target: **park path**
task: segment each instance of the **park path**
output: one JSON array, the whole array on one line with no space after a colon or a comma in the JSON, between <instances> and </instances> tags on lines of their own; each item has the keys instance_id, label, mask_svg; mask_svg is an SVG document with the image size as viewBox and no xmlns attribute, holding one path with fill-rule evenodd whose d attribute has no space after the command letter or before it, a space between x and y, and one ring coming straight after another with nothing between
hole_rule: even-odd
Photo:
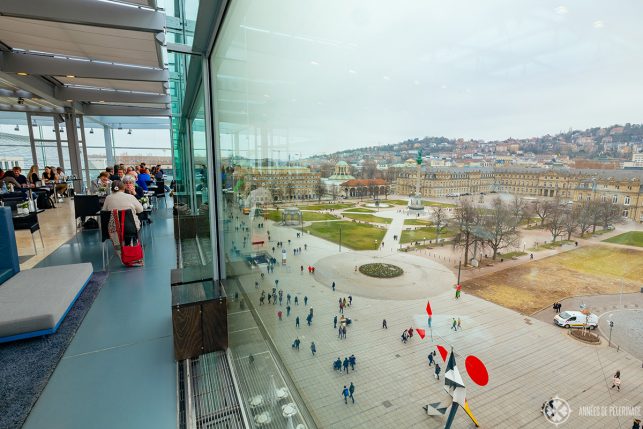
<instances>
[{"instance_id":1,"label":"park path","mask_svg":"<svg viewBox=\"0 0 643 429\"><path fill-rule=\"evenodd\" d=\"M396 212L396 215L392 217L392 222L387 227L387 231L382 241L384 248L387 244L390 246L395 243L394 236L397 236L397 241L399 242L404 225L405 216Z\"/></svg>"}]
</instances>

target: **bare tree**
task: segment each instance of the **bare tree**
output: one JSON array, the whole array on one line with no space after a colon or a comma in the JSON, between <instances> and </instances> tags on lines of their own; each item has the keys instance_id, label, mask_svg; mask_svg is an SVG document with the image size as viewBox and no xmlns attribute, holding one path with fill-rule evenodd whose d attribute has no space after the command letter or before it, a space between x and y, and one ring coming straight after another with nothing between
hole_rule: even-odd
<instances>
[{"instance_id":1,"label":"bare tree","mask_svg":"<svg viewBox=\"0 0 643 429\"><path fill-rule=\"evenodd\" d=\"M520 236L518 230L518 224L520 217L516 217L514 210L514 204L508 205L501 200L498 196L492 202L492 206L485 214L483 222L483 227L484 233L480 234L486 243L493 252L493 259L495 260L499 250L509 247L514 247L518 245Z\"/></svg>"},{"instance_id":2,"label":"bare tree","mask_svg":"<svg viewBox=\"0 0 643 429\"><path fill-rule=\"evenodd\" d=\"M621 221L622 215L622 205L615 204L608 200L598 202L597 210L598 218L603 229L607 229L611 224L616 223Z\"/></svg>"},{"instance_id":3,"label":"bare tree","mask_svg":"<svg viewBox=\"0 0 643 429\"><path fill-rule=\"evenodd\" d=\"M559 205L558 201L536 200L533 204L533 209L534 213L540 218L540 226L543 227L545 226L545 223L551 215L552 211Z\"/></svg>"},{"instance_id":4,"label":"bare tree","mask_svg":"<svg viewBox=\"0 0 643 429\"><path fill-rule=\"evenodd\" d=\"M577 211L577 226L581 237L583 237L585 233L587 233L592 226L593 222L593 213L596 208L596 204L591 201L583 201L574 206Z\"/></svg>"},{"instance_id":5,"label":"bare tree","mask_svg":"<svg viewBox=\"0 0 643 429\"><path fill-rule=\"evenodd\" d=\"M440 242L439 241L439 235L442 227L446 226L447 222L447 213L445 208L439 206L433 208L432 214L432 218L434 222L436 229L436 243Z\"/></svg>"},{"instance_id":6,"label":"bare tree","mask_svg":"<svg viewBox=\"0 0 643 429\"><path fill-rule=\"evenodd\" d=\"M475 227L479 225L480 221L479 211L473 205L469 200L461 200L460 205L456 210L456 219L458 231L454 239L454 245L459 246L464 248L464 253L465 265L469 263L469 251L471 246L478 241L478 239L475 234Z\"/></svg>"},{"instance_id":7,"label":"bare tree","mask_svg":"<svg viewBox=\"0 0 643 429\"><path fill-rule=\"evenodd\" d=\"M520 196L515 195L509 206L509 209L517 227L524 220L529 217L529 212L526 205L524 200Z\"/></svg>"},{"instance_id":8,"label":"bare tree","mask_svg":"<svg viewBox=\"0 0 643 429\"><path fill-rule=\"evenodd\" d=\"M562 228L563 232L567 234L567 240L570 240L573 233L578 229L579 225L579 220L581 211L580 207L565 207L562 220Z\"/></svg>"},{"instance_id":9,"label":"bare tree","mask_svg":"<svg viewBox=\"0 0 643 429\"><path fill-rule=\"evenodd\" d=\"M335 167L332 163L328 162L324 162L320 164L319 169L319 170L321 177L328 177L332 175L334 171L334 167Z\"/></svg>"},{"instance_id":10,"label":"bare tree","mask_svg":"<svg viewBox=\"0 0 643 429\"><path fill-rule=\"evenodd\" d=\"M380 173L377 167L377 161L370 159L372 160L365 160L362 165L361 177L365 179L373 179L378 177Z\"/></svg>"},{"instance_id":11,"label":"bare tree","mask_svg":"<svg viewBox=\"0 0 643 429\"><path fill-rule=\"evenodd\" d=\"M314 187L314 191L316 194L318 198L318 202L321 202L321 200L326 188L324 182L320 179L315 183Z\"/></svg>"},{"instance_id":12,"label":"bare tree","mask_svg":"<svg viewBox=\"0 0 643 429\"><path fill-rule=\"evenodd\" d=\"M337 195L337 185L333 185L335 184L331 185L330 190L331 195L333 202L336 199Z\"/></svg>"},{"instance_id":13,"label":"bare tree","mask_svg":"<svg viewBox=\"0 0 643 429\"><path fill-rule=\"evenodd\" d=\"M561 236L564 232L564 227L565 209L561 205L556 202L555 204L550 204L550 206L547 217L548 221L546 225L547 230L549 230L552 236L552 242L555 242L557 238Z\"/></svg>"}]
</instances>

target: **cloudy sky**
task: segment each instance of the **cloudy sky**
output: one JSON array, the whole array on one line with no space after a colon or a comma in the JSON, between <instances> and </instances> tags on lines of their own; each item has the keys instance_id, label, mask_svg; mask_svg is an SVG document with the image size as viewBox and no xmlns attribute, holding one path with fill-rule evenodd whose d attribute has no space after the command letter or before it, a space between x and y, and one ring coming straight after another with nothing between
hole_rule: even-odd
<instances>
[{"instance_id":1,"label":"cloudy sky","mask_svg":"<svg viewBox=\"0 0 643 429\"><path fill-rule=\"evenodd\" d=\"M394 142L414 137L435 136L493 139L534 136L577 128L641 121L643 110L643 3L639 0L589 2L585 0L553 1L451 0L401 0L397 2L382 0L243 0L233 3L213 65L217 78L217 105L224 146L234 151L234 134L238 134L238 152L282 152L310 154Z\"/></svg>"}]
</instances>

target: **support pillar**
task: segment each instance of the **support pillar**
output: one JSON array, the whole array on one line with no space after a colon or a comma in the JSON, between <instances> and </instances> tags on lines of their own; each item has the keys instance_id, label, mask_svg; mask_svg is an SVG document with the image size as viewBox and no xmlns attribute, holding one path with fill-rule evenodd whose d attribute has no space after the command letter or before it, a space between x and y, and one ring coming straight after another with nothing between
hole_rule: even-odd
<instances>
[{"instance_id":1,"label":"support pillar","mask_svg":"<svg viewBox=\"0 0 643 429\"><path fill-rule=\"evenodd\" d=\"M104 141L106 153L106 161L107 165L111 166L115 163L113 143L111 133L111 129L106 125L103 126L104 136ZM171 152L174 153L174 151Z\"/></svg>"}]
</instances>

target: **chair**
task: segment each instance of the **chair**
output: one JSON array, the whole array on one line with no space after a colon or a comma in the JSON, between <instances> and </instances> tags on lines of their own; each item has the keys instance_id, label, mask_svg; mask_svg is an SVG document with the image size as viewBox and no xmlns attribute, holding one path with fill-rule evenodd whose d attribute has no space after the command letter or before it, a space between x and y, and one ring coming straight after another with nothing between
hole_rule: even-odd
<instances>
[{"instance_id":1,"label":"chair","mask_svg":"<svg viewBox=\"0 0 643 429\"><path fill-rule=\"evenodd\" d=\"M29 230L31 233L32 240L34 248L35 254L37 254L37 249L34 237L34 232L38 231L41 241L42 245L44 249L44 243L40 229L38 220L38 216L36 212L32 212L27 215L17 217L13 216L13 224L15 230Z\"/></svg>"},{"instance_id":2,"label":"chair","mask_svg":"<svg viewBox=\"0 0 643 429\"><path fill-rule=\"evenodd\" d=\"M108 229L109 223L111 216L111 211L105 211L101 210L100 213L100 222L99 222L101 237L102 256L103 262L103 271L105 271L106 266L109 261L106 257L106 254L109 253L108 246L106 250L105 241L111 241Z\"/></svg>"},{"instance_id":3,"label":"chair","mask_svg":"<svg viewBox=\"0 0 643 429\"><path fill-rule=\"evenodd\" d=\"M86 195L76 194L74 200L74 207L75 219L81 218L82 222L87 217L98 217L101 210L101 206L100 199L98 195ZM78 229L78 223L77 226Z\"/></svg>"},{"instance_id":4,"label":"chair","mask_svg":"<svg viewBox=\"0 0 643 429\"><path fill-rule=\"evenodd\" d=\"M166 193L165 192L165 188L164 181L161 180L156 182L157 187L154 191L154 194L158 202L159 197L162 197L165 206L167 209L167 204L165 198Z\"/></svg>"}]
</instances>

